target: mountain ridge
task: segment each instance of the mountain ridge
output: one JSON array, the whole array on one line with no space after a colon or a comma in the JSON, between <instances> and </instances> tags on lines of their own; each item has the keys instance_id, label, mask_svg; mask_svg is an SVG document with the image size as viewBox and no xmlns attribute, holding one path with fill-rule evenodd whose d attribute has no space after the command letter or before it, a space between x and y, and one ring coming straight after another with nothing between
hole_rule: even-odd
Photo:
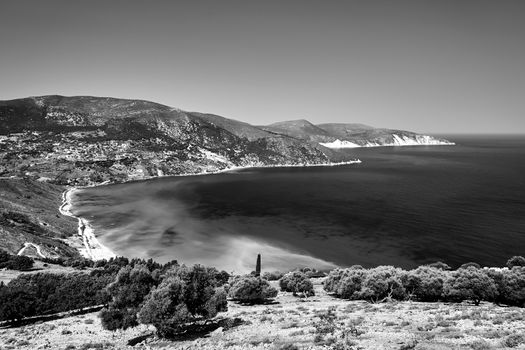
<instances>
[{"instance_id":1,"label":"mountain ridge","mask_svg":"<svg viewBox=\"0 0 525 350\"><path fill-rule=\"evenodd\" d=\"M419 134L409 132L374 128L360 124L323 124L315 125L305 119L275 123L267 126L256 126L210 113L190 112L149 101L107 97L47 95L0 101L0 176L28 176L59 184L86 185L108 182L119 182L166 175L191 174L214 172L235 167L289 165L316 165L350 160L352 156L336 151L347 146L389 145L405 138L415 141Z\"/></svg>"}]
</instances>

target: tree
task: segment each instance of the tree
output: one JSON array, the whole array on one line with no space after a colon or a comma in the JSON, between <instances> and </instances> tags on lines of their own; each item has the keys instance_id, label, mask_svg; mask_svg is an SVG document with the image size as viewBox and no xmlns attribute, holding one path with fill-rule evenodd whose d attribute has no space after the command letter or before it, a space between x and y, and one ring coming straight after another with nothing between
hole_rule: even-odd
<instances>
[{"instance_id":1,"label":"tree","mask_svg":"<svg viewBox=\"0 0 525 350\"><path fill-rule=\"evenodd\" d=\"M242 303L263 303L267 300L276 297L278 292L275 288L271 287L267 281L259 277L249 276L243 276L241 277L235 278L229 291L229 297Z\"/></svg>"},{"instance_id":2,"label":"tree","mask_svg":"<svg viewBox=\"0 0 525 350\"><path fill-rule=\"evenodd\" d=\"M443 262L439 261L436 262L432 263L431 263L427 265L427 266L438 269L443 270L451 270L451 267L447 264Z\"/></svg>"},{"instance_id":3,"label":"tree","mask_svg":"<svg viewBox=\"0 0 525 350\"><path fill-rule=\"evenodd\" d=\"M521 267L525 267L525 257L519 256L514 256L508 260L506 264L509 269L513 269L512 268L517 266Z\"/></svg>"},{"instance_id":4,"label":"tree","mask_svg":"<svg viewBox=\"0 0 525 350\"><path fill-rule=\"evenodd\" d=\"M26 256L10 255L7 256L7 261L5 254L0 254L0 268L5 268L13 270L17 270L21 271L28 270L32 268L34 264L34 260L31 258ZM5 262L1 262L2 259Z\"/></svg>"},{"instance_id":5,"label":"tree","mask_svg":"<svg viewBox=\"0 0 525 350\"><path fill-rule=\"evenodd\" d=\"M176 275L165 278L159 286L153 289L146 299L138 315L140 323L154 325L160 337L171 337L181 330L187 323L195 320L199 317L206 319L212 318L222 311L226 311L227 307L226 294L223 288L213 288L212 293L197 293L202 299L195 299L193 294L187 292L188 283ZM205 284L199 286L194 284L192 288L201 289L206 289L209 287ZM198 282L204 282L200 278Z\"/></svg>"},{"instance_id":6,"label":"tree","mask_svg":"<svg viewBox=\"0 0 525 350\"><path fill-rule=\"evenodd\" d=\"M340 283L343 278L348 276L354 272L352 271L361 271L363 273L367 271L360 265L354 265L348 268L343 269L338 268L331 271L330 272L324 282L324 290L330 293L334 293L338 295L337 291ZM360 285L359 288L360 291Z\"/></svg>"},{"instance_id":7,"label":"tree","mask_svg":"<svg viewBox=\"0 0 525 350\"><path fill-rule=\"evenodd\" d=\"M138 325L136 316L144 299L158 282L154 277L151 271L143 264L136 264L134 267L128 266L123 267L118 273L114 282L108 285L107 290L112 297L109 308L100 313L103 326L108 326L110 330L120 329L124 329Z\"/></svg>"},{"instance_id":8,"label":"tree","mask_svg":"<svg viewBox=\"0 0 525 350\"><path fill-rule=\"evenodd\" d=\"M0 249L0 264L7 262L10 259L11 255L6 251L2 249Z\"/></svg>"},{"instance_id":9,"label":"tree","mask_svg":"<svg viewBox=\"0 0 525 350\"><path fill-rule=\"evenodd\" d=\"M298 271L294 271L286 274L281 278L279 282L281 290L288 292L292 292L295 297L298 293L302 293L306 297L315 295L313 288L313 285L309 278L302 272Z\"/></svg>"},{"instance_id":10,"label":"tree","mask_svg":"<svg viewBox=\"0 0 525 350\"><path fill-rule=\"evenodd\" d=\"M459 269L463 269L471 267L479 269L482 267L477 263L473 262L467 262L469 263L465 263L460 266Z\"/></svg>"},{"instance_id":11,"label":"tree","mask_svg":"<svg viewBox=\"0 0 525 350\"><path fill-rule=\"evenodd\" d=\"M421 266L416 269L407 272L402 278L403 284L408 294L413 296L420 301L436 301L440 299L443 293L443 286L444 282L447 277L447 272L443 270L438 269L427 266Z\"/></svg>"},{"instance_id":12,"label":"tree","mask_svg":"<svg viewBox=\"0 0 525 350\"><path fill-rule=\"evenodd\" d=\"M336 295L342 298L349 299L357 299L362 289L362 284L365 277L367 273L367 271L361 268L351 268L344 271L341 279L335 291Z\"/></svg>"},{"instance_id":13,"label":"tree","mask_svg":"<svg viewBox=\"0 0 525 350\"><path fill-rule=\"evenodd\" d=\"M464 269L460 269L452 272L445 282L443 286L444 295L447 299L459 302L465 300L472 300L476 306L483 300L492 301L497 295L497 289L493 280L489 277L485 271L473 267L469 267Z\"/></svg>"},{"instance_id":14,"label":"tree","mask_svg":"<svg viewBox=\"0 0 525 350\"><path fill-rule=\"evenodd\" d=\"M522 307L525 306L525 267L514 266L511 270L503 272L502 281L502 288L503 298L506 303Z\"/></svg>"},{"instance_id":15,"label":"tree","mask_svg":"<svg viewBox=\"0 0 525 350\"><path fill-rule=\"evenodd\" d=\"M362 288L359 293L359 297L377 302L386 298L392 298L400 300L405 299L407 295L401 279L404 272L403 270L389 266L381 266L368 270L362 284Z\"/></svg>"}]
</instances>

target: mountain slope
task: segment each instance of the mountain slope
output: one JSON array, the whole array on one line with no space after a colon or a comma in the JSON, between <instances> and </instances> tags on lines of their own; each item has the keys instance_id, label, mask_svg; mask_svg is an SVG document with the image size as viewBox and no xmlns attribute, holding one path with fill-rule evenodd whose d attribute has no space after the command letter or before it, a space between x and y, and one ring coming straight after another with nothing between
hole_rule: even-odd
<instances>
[{"instance_id":1,"label":"mountain slope","mask_svg":"<svg viewBox=\"0 0 525 350\"><path fill-rule=\"evenodd\" d=\"M273 132L279 134L286 135L305 140L316 142L327 141L331 140L331 135L326 131L316 126L310 122L304 119L296 120L275 123L267 126L261 127L265 130Z\"/></svg>"},{"instance_id":2,"label":"mountain slope","mask_svg":"<svg viewBox=\"0 0 525 350\"><path fill-rule=\"evenodd\" d=\"M40 177L59 184L88 184L106 181L116 182L145 178L152 176L215 171L236 166L249 166L288 164L316 164L329 162L328 157L318 147L286 135L276 135L244 123L209 114L191 113L147 101L82 96L78 97L44 96L0 102L0 132L1 176L27 176Z\"/></svg>"},{"instance_id":3,"label":"mountain slope","mask_svg":"<svg viewBox=\"0 0 525 350\"><path fill-rule=\"evenodd\" d=\"M364 147L393 146L420 145L438 145L453 144L445 140L439 139L426 135L421 135L410 131L376 128L362 124L327 123L315 125L305 120L295 120L272 124L262 128L281 134L307 141L317 142L322 146L333 149Z\"/></svg>"},{"instance_id":4,"label":"mountain slope","mask_svg":"<svg viewBox=\"0 0 525 350\"><path fill-rule=\"evenodd\" d=\"M362 124L325 124L315 125L304 119L282 122L260 127L212 114L189 112L148 101L86 96L68 97L52 95L26 98L0 102L0 176L30 177L59 184L85 185L106 182L119 182L155 176L212 172L233 167L246 166L320 164L336 161L350 160L348 153L338 152L339 148L397 145L446 144L446 141L406 131L373 128Z\"/></svg>"}]
</instances>

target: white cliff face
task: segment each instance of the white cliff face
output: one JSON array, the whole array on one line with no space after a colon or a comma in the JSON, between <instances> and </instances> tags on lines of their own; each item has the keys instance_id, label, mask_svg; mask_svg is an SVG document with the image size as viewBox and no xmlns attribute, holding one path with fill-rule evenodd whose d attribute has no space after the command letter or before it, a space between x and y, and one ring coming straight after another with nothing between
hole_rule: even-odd
<instances>
[{"instance_id":1,"label":"white cliff face","mask_svg":"<svg viewBox=\"0 0 525 350\"><path fill-rule=\"evenodd\" d=\"M338 139L332 142L324 143L318 143L321 145L328 148L336 149L347 148L370 147L400 146L407 146L430 145L454 145L455 143L445 140L437 139L431 136L425 135L415 135L413 136L393 134L393 140L389 142L382 143L375 141L369 141L365 143L361 144L345 140L340 140Z\"/></svg>"}]
</instances>

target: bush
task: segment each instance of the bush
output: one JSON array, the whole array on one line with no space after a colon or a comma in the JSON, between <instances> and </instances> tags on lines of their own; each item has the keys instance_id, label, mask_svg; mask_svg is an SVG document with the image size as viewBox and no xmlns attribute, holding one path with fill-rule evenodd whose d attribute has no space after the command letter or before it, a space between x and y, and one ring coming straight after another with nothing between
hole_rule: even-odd
<instances>
[{"instance_id":1,"label":"bush","mask_svg":"<svg viewBox=\"0 0 525 350\"><path fill-rule=\"evenodd\" d=\"M341 280L345 277L349 276L354 270L361 271L360 274L366 272L361 265L355 265L345 269L335 269L330 272L324 282L324 290L329 293L333 293L339 296L338 291L340 284ZM358 288L360 291L360 282Z\"/></svg>"},{"instance_id":2,"label":"bush","mask_svg":"<svg viewBox=\"0 0 525 350\"><path fill-rule=\"evenodd\" d=\"M405 299L407 295L404 286L403 288L402 278L404 271L398 268L395 268L391 266L380 266L375 268L368 270L363 280L361 290L359 293L359 297L376 302L386 298L391 298L399 300Z\"/></svg>"},{"instance_id":3,"label":"bush","mask_svg":"<svg viewBox=\"0 0 525 350\"><path fill-rule=\"evenodd\" d=\"M478 263L473 262L470 262L463 264L457 269L463 269L471 267L478 269L482 268L481 267Z\"/></svg>"},{"instance_id":4,"label":"bush","mask_svg":"<svg viewBox=\"0 0 525 350\"><path fill-rule=\"evenodd\" d=\"M294 271L288 273L281 278L279 282L281 290L288 292L292 292L294 296L300 293L306 297L315 295L313 288L313 285L309 278L302 272L298 271Z\"/></svg>"},{"instance_id":5,"label":"bush","mask_svg":"<svg viewBox=\"0 0 525 350\"><path fill-rule=\"evenodd\" d=\"M32 258L25 256L12 255L5 251L0 249L0 268L6 268L12 270L17 270L21 271L28 270L32 268L34 264L34 260Z\"/></svg>"},{"instance_id":6,"label":"bush","mask_svg":"<svg viewBox=\"0 0 525 350\"><path fill-rule=\"evenodd\" d=\"M521 334L512 334L514 335L509 335L503 342L504 346L511 348L517 347L522 344L525 344L525 335Z\"/></svg>"},{"instance_id":7,"label":"bush","mask_svg":"<svg viewBox=\"0 0 525 350\"><path fill-rule=\"evenodd\" d=\"M337 268L329 272L329 273L323 284L323 288L326 292L331 293L335 293L343 276L343 274L344 270L342 269Z\"/></svg>"},{"instance_id":8,"label":"bush","mask_svg":"<svg viewBox=\"0 0 525 350\"><path fill-rule=\"evenodd\" d=\"M506 271L503 274L501 282L502 288L501 292L503 301L504 302L511 305L521 306L521 307L525 306L525 267L514 267L512 270Z\"/></svg>"},{"instance_id":9,"label":"bush","mask_svg":"<svg viewBox=\"0 0 525 350\"><path fill-rule=\"evenodd\" d=\"M504 273L506 272L505 270L493 268L489 268L489 269L484 270L487 275L494 283L496 287L496 295L494 299L494 302L498 304L503 303L508 304L508 302L505 297L504 285L503 280Z\"/></svg>"},{"instance_id":10,"label":"bush","mask_svg":"<svg viewBox=\"0 0 525 350\"><path fill-rule=\"evenodd\" d=\"M113 331L119 329L125 329L137 326L138 324L137 318L135 313L133 309L113 309L104 308L100 313L101 322L104 329Z\"/></svg>"},{"instance_id":11,"label":"bush","mask_svg":"<svg viewBox=\"0 0 525 350\"><path fill-rule=\"evenodd\" d=\"M459 302L465 300L472 300L476 306L483 300L490 301L494 300L497 295L497 289L494 282L485 271L471 267L468 268L462 269L452 272L445 282L443 288L445 297L450 300Z\"/></svg>"},{"instance_id":12,"label":"bush","mask_svg":"<svg viewBox=\"0 0 525 350\"><path fill-rule=\"evenodd\" d=\"M361 292L362 286L363 281L367 273L367 271L361 268L351 268L343 271L342 277L336 288L335 293L339 297L347 299L357 299L360 292Z\"/></svg>"},{"instance_id":13,"label":"bush","mask_svg":"<svg viewBox=\"0 0 525 350\"><path fill-rule=\"evenodd\" d=\"M414 296L417 300L430 302L431 301L436 301L440 299L442 295L444 282L447 277L447 273L443 270L427 266L421 266L416 269L407 272L402 278L403 284L408 294Z\"/></svg>"},{"instance_id":14,"label":"bush","mask_svg":"<svg viewBox=\"0 0 525 350\"><path fill-rule=\"evenodd\" d=\"M262 278L267 280L270 281L276 281L282 278L285 275L281 272L277 271L272 271L274 272L267 272L263 273Z\"/></svg>"},{"instance_id":15,"label":"bush","mask_svg":"<svg viewBox=\"0 0 525 350\"><path fill-rule=\"evenodd\" d=\"M6 251L2 249L0 249L0 264L1 264L8 261L10 259L11 255Z\"/></svg>"},{"instance_id":16,"label":"bush","mask_svg":"<svg viewBox=\"0 0 525 350\"><path fill-rule=\"evenodd\" d=\"M226 292L220 287L215 287L210 281L216 279L212 276L210 279L202 278L202 273L207 270L199 266L195 266L194 268L182 273L179 270L169 277L165 278L159 286L153 289L146 299L138 315L139 321L144 324L151 324L155 326L160 337L171 337L177 333L187 323L199 316L206 319L212 318L216 316L218 312L227 310ZM186 281L179 276L186 276ZM193 292L188 292L189 289L193 289ZM187 276L192 276L188 281Z\"/></svg>"},{"instance_id":17,"label":"bush","mask_svg":"<svg viewBox=\"0 0 525 350\"><path fill-rule=\"evenodd\" d=\"M508 260L506 264L509 269L511 269L514 267L525 267L525 257L519 256L514 256Z\"/></svg>"},{"instance_id":18,"label":"bush","mask_svg":"<svg viewBox=\"0 0 525 350\"><path fill-rule=\"evenodd\" d=\"M439 261L437 262L431 263L427 265L426 266L434 268L441 270L451 270L451 267L447 264L443 262Z\"/></svg>"},{"instance_id":19,"label":"bush","mask_svg":"<svg viewBox=\"0 0 525 350\"><path fill-rule=\"evenodd\" d=\"M6 286L0 288L0 320L13 320L33 316L49 314L73 310L108 303L109 297L105 290L108 283L114 278L110 275L100 275L80 273L61 274L45 273L19 275Z\"/></svg>"},{"instance_id":20,"label":"bush","mask_svg":"<svg viewBox=\"0 0 525 350\"><path fill-rule=\"evenodd\" d=\"M111 330L122 328L123 329L134 326L138 323L136 316L144 299L158 282L150 270L143 264L138 264L133 267L130 265L123 267L118 273L114 282L107 286L107 291L112 297L108 310L100 315L102 319L102 324L111 326Z\"/></svg>"},{"instance_id":21,"label":"bush","mask_svg":"<svg viewBox=\"0 0 525 350\"><path fill-rule=\"evenodd\" d=\"M229 293L229 297L237 301L244 303L263 303L267 300L276 297L278 292L275 288L271 287L267 280L261 279L260 277L246 276L239 277L233 280Z\"/></svg>"}]
</instances>

